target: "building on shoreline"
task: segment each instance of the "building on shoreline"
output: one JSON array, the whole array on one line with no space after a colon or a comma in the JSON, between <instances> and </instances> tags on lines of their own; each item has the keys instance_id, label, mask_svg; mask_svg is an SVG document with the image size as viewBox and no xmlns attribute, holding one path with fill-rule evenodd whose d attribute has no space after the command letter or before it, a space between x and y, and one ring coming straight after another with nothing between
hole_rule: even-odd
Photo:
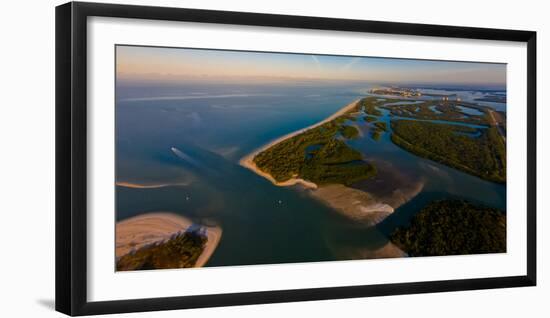
<instances>
[{"instance_id":1,"label":"building on shoreline","mask_svg":"<svg viewBox=\"0 0 550 318\"><path fill-rule=\"evenodd\" d=\"M405 97L418 97L422 96L422 94L419 90L410 88L404 88L393 87L389 88L375 88L370 90L369 92L370 94L381 95L389 95Z\"/></svg>"}]
</instances>

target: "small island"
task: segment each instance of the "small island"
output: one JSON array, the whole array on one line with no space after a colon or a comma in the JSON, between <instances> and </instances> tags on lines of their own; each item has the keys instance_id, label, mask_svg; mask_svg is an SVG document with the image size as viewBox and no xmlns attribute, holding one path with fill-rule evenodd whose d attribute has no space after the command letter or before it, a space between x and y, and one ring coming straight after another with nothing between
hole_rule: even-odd
<instances>
[{"instance_id":1,"label":"small island","mask_svg":"<svg viewBox=\"0 0 550 318\"><path fill-rule=\"evenodd\" d=\"M365 116L364 119L367 122L374 122L378 119L376 117L368 115L369 116Z\"/></svg>"},{"instance_id":2,"label":"small island","mask_svg":"<svg viewBox=\"0 0 550 318\"><path fill-rule=\"evenodd\" d=\"M196 224L181 216L170 213L148 213L121 221L116 224L116 271L123 271L178 268L200 267L204 266L215 250L219 242L222 233L221 228Z\"/></svg>"}]
</instances>

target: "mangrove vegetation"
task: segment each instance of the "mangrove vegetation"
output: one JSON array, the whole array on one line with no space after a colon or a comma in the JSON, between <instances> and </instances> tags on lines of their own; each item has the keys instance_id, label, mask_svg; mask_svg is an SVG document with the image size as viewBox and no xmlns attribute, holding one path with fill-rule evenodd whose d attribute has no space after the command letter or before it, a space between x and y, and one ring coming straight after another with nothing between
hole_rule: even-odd
<instances>
[{"instance_id":1,"label":"mangrove vegetation","mask_svg":"<svg viewBox=\"0 0 550 318\"><path fill-rule=\"evenodd\" d=\"M409 120L392 120L391 124L392 130L391 140L397 145L415 154L444 164L487 180L502 183L506 182L506 153L504 141L499 134L497 128L493 127L479 129L479 136L475 137L470 136L476 133L477 129L468 126L441 124Z\"/></svg>"},{"instance_id":2,"label":"mangrove vegetation","mask_svg":"<svg viewBox=\"0 0 550 318\"><path fill-rule=\"evenodd\" d=\"M320 185L325 184L343 184L348 185L361 180L372 177L377 173L374 166L363 160L361 153L349 146L337 136L341 135L346 139L355 138L359 135L358 129L353 126L344 125L341 118L349 115L345 114L333 120L276 144L256 155L253 160L259 169L270 174L278 183L297 177L305 179Z\"/></svg>"},{"instance_id":3,"label":"mangrove vegetation","mask_svg":"<svg viewBox=\"0 0 550 318\"><path fill-rule=\"evenodd\" d=\"M199 257L204 250L208 237L199 231L193 231L189 230L167 241L143 247L137 251L124 255L117 261L116 266L117 271L144 270L178 268L185 268L194 267Z\"/></svg>"},{"instance_id":4,"label":"mangrove vegetation","mask_svg":"<svg viewBox=\"0 0 550 318\"><path fill-rule=\"evenodd\" d=\"M463 200L444 200L430 203L415 215L408 226L396 229L391 235L391 241L411 256L428 256L497 253L506 253L506 216L502 211L484 206L479 206Z\"/></svg>"}]
</instances>

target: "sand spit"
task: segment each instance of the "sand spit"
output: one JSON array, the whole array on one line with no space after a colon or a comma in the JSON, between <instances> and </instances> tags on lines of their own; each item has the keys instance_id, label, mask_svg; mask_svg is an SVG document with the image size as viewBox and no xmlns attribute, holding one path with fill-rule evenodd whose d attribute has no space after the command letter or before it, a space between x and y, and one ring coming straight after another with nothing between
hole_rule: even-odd
<instances>
[{"instance_id":1,"label":"sand spit","mask_svg":"<svg viewBox=\"0 0 550 318\"><path fill-rule=\"evenodd\" d=\"M338 111L325 119L315 124L293 132L278 138L266 144L244 157L239 162L240 165L267 179L277 186L289 186L299 184L307 188L315 189L318 187L315 183L299 178L292 178L283 182L277 182L270 174L263 171L257 167L253 160L256 155L265 150L279 143L302 133L308 130L318 127L343 115L355 108L360 99L358 99L342 108Z\"/></svg>"},{"instance_id":2,"label":"sand spit","mask_svg":"<svg viewBox=\"0 0 550 318\"><path fill-rule=\"evenodd\" d=\"M190 184L190 182L175 183L157 184L142 184L127 182L116 182L116 185L119 186L128 188L141 189L154 189L167 187L172 186L186 186Z\"/></svg>"},{"instance_id":3,"label":"sand spit","mask_svg":"<svg viewBox=\"0 0 550 318\"><path fill-rule=\"evenodd\" d=\"M144 247L166 241L170 239L176 234L183 233L194 224L191 220L175 214L162 212L144 214L121 221L116 223L116 243L115 254L117 259L120 257ZM217 247L222 235L222 229L218 227L200 225L205 228L208 239L204 250L196 262L195 267L200 267L204 266Z\"/></svg>"}]
</instances>

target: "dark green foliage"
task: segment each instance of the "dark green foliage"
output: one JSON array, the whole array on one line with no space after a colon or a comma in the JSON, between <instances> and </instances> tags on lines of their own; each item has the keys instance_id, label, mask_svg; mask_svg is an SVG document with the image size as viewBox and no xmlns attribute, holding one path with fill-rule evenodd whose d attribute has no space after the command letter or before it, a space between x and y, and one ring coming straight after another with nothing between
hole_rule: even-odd
<instances>
[{"instance_id":1,"label":"dark green foliage","mask_svg":"<svg viewBox=\"0 0 550 318\"><path fill-rule=\"evenodd\" d=\"M333 165L341 163L345 163L354 161L358 161L362 159L362 155L357 151L353 149L346 144L342 141L337 139L331 139L321 147L317 150L311 151L312 159L308 160L307 159L308 163L317 163L322 164Z\"/></svg>"},{"instance_id":2,"label":"dark green foliage","mask_svg":"<svg viewBox=\"0 0 550 318\"><path fill-rule=\"evenodd\" d=\"M387 126L386 122L377 122L373 124L375 125L374 126L383 131L387 131Z\"/></svg>"},{"instance_id":3,"label":"dark green foliage","mask_svg":"<svg viewBox=\"0 0 550 318\"><path fill-rule=\"evenodd\" d=\"M375 175L376 171L373 166L363 161L360 153L346 145L343 141L337 139L333 139L317 150L312 152L312 157L308 159L302 169L300 174L304 179L309 180L318 184L323 184L336 183L348 185Z\"/></svg>"},{"instance_id":4,"label":"dark green foliage","mask_svg":"<svg viewBox=\"0 0 550 318\"><path fill-rule=\"evenodd\" d=\"M305 151L308 146L313 145L321 145L326 144L329 140L333 139L338 130L339 126L332 122L330 122L320 126L306 131L298 135L278 143L256 155L254 159L255 164L262 170L272 175L275 180L279 182L285 181L299 175L303 167L306 163Z\"/></svg>"},{"instance_id":5,"label":"dark green foliage","mask_svg":"<svg viewBox=\"0 0 550 318\"><path fill-rule=\"evenodd\" d=\"M318 164L308 165L304 166L302 173L303 178L314 182L319 185L328 184L337 184L352 185L352 184L362 180L367 179L376 175L376 169L371 165L362 161L361 162L345 164L330 165Z\"/></svg>"},{"instance_id":6,"label":"dark green foliage","mask_svg":"<svg viewBox=\"0 0 550 318\"><path fill-rule=\"evenodd\" d=\"M486 125L489 123L487 111L486 107L471 103L464 102L431 100L416 104L408 104L385 106L380 106L383 108L389 110L392 115L396 116L427 120L439 120L461 122L476 124ZM460 105L475 109L483 113L483 115L470 115L463 113L461 109L456 106ZM434 112L431 108L435 108L438 112Z\"/></svg>"},{"instance_id":7,"label":"dark green foliage","mask_svg":"<svg viewBox=\"0 0 550 318\"><path fill-rule=\"evenodd\" d=\"M349 120L349 121L353 121L353 122L357 121L357 118L354 116L350 114L346 114L342 115L333 120L334 123L338 124L342 124ZM352 111L354 111L353 109Z\"/></svg>"},{"instance_id":8,"label":"dark green foliage","mask_svg":"<svg viewBox=\"0 0 550 318\"><path fill-rule=\"evenodd\" d=\"M474 138L459 133L467 133L476 132L474 128L464 126L440 124L408 120L396 120L391 122L393 132L391 139L397 145L415 154L444 164L493 182L506 183L506 152L504 142L495 127L483 129L479 137Z\"/></svg>"},{"instance_id":9,"label":"dark green foliage","mask_svg":"<svg viewBox=\"0 0 550 318\"><path fill-rule=\"evenodd\" d=\"M378 129L374 128L376 129L371 130L371 138L376 141L379 141L382 135L382 131Z\"/></svg>"},{"instance_id":10,"label":"dark green foliage","mask_svg":"<svg viewBox=\"0 0 550 318\"><path fill-rule=\"evenodd\" d=\"M193 267L197 260L204 250L207 240L207 236L197 232L187 231L174 238L160 244L144 247L133 253L122 256L118 261L116 265L117 271L141 270L156 269L183 268Z\"/></svg>"},{"instance_id":11,"label":"dark green foliage","mask_svg":"<svg viewBox=\"0 0 550 318\"><path fill-rule=\"evenodd\" d=\"M374 125L375 126L371 128L370 135L373 140L378 141L379 141L382 135L382 133L388 130L387 124L384 122L375 122Z\"/></svg>"},{"instance_id":12,"label":"dark green foliage","mask_svg":"<svg viewBox=\"0 0 550 318\"><path fill-rule=\"evenodd\" d=\"M353 138L359 134L358 129L352 126L340 126L340 118L348 115L343 115L332 121L283 141L265 150L255 156L254 161L258 168L268 173L279 183L295 177L299 177L320 184L336 183L343 184L349 184L376 175L376 170L372 165L362 160L361 154L336 138L338 131L347 138ZM308 151L306 156L306 148L314 145L320 145L319 149Z\"/></svg>"},{"instance_id":13,"label":"dark green foliage","mask_svg":"<svg viewBox=\"0 0 550 318\"><path fill-rule=\"evenodd\" d=\"M368 97L363 99L362 99L359 104L360 104L360 108L361 106L367 114L375 116L381 116L382 114L381 110L376 109L377 104L378 106L377 99L372 97Z\"/></svg>"},{"instance_id":14,"label":"dark green foliage","mask_svg":"<svg viewBox=\"0 0 550 318\"><path fill-rule=\"evenodd\" d=\"M347 120L346 116L341 116L337 118L332 121L336 124L342 124L346 122Z\"/></svg>"},{"instance_id":15,"label":"dark green foliage","mask_svg":"<svg viewBox=\"0 0 550 318\"><path fill-rule=\"evenodd\" d=\"M364 120L368 122L373 122L377 120L377 118L373 116L366 116L365 115Z\"/></svg>"},{"instance_id":16,"label":"dark green foliage","mask_svg":"<svg viewBox=\"0 0 550 318\"><path fill-rule=\"evenodd\" d=\"M473 254L490 253L506 253L506 216L502 211L487 207L474 205L466 201L455 200L433 201L413 217L408 227L395 230L390 237L391 241L411 256L427 256Z\"/></svg>"},{"instance_id":17,"label":"dark green foliage","mask_svg":"<svg viewBox=\"0 0 550 318\"><path fill-rule=\"evenodd\" d=\"M359 132L357 128L353 126L341 126L340 128L340 132L342 135L343 136L348 139L353 139L358 137L359 136Z\"/></svg>"}]
</instances>

